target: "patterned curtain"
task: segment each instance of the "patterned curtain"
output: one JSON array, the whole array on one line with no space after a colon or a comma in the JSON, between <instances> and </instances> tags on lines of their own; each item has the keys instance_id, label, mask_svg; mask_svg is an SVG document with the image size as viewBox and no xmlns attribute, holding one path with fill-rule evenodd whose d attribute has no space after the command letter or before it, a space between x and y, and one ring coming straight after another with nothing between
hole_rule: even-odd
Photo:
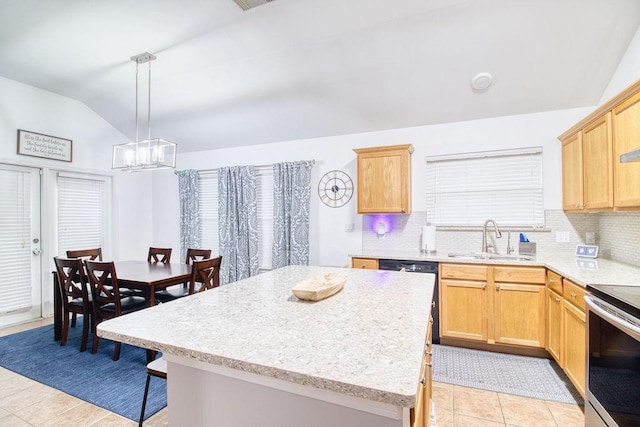
<instances>
[{"instance_id":1,"label":"patterned curtain","mask_svg":"<svg viewBox=\"0 0 640 427\"><path fill-rule=\"evenodd\" d=\"M221 283L226 284L258 274L259 261L258 254L257 201L256 180L255 166L241 166L239 167L224 167L219 169L218 185L219 221L219 244L222 261L220 276Z\"/></svg>"},{"instance_id":2,"label":"patterned curtain","mask_svg":"<svg viewBox=\"0 0 640 427\"><path fill-rule=\"evenodd\" d=\"M274 193L274 212L272 264L273 269L289 265L308 265L309 257L309 223L311 180L311 171L314 161L277 163L273 165Z\"/></svg>"},{"instance_id":3,"label":"patterned curtain","mask_svg":"<svg viewBox=\"0 0 640 427\"><path fill-rule=\"evenodd\" d=\"M175 171L178 177L180 208L180 252L181 260L186 259L186 252L189 247L199 248L201 244L201 221L199 213L199 193L198 178L199 174L197 170Z\"/></svg>"}]
</instances>

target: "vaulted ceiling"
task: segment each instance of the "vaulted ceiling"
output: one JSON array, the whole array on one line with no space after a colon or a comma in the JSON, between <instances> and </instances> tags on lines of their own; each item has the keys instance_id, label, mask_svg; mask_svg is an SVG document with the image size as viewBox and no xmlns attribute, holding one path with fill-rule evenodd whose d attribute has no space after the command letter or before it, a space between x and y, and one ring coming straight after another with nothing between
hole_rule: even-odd
<instances>
[{"instance_id":1,"label":"vaulted ceiling","mask_svg":"<svg viewBox=\"0 0 640 427\"><path fill-rule=\"evenodd\" d=\"M1 0L0 5L0 76L79 100L133 140L135 133L135 63L128 58L147 50L159 58L152 62L151 135L178 142L180 152L345 134L596 105L640 24L640 2L636 0L278 0L244 11L232 0L129 0L107 1L67 0ZM490 72L495 80L487 91L472 91L469 80L479 72ZM146 82L141 89L141 134L146 135Z\"/></svg>"}]
</instances>

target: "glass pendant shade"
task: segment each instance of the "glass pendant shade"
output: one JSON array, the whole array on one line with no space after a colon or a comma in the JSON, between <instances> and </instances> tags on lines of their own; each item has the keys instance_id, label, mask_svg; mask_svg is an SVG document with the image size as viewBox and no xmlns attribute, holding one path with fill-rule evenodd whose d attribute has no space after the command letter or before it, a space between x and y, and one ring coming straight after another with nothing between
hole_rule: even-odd
<instances>
[{"instance_id":1,"label":"glass pendant shade","mask_svg":"<svg viewBox=\"0 0 640 427\"><path fill-rule=\"evenodd\" d=\"M126 143L113 146L112 169L131 171L150 169L169 168L175 168L176 160L177 144L172 142L157 138L135 142Z\"/></svg>"}]
</instances>

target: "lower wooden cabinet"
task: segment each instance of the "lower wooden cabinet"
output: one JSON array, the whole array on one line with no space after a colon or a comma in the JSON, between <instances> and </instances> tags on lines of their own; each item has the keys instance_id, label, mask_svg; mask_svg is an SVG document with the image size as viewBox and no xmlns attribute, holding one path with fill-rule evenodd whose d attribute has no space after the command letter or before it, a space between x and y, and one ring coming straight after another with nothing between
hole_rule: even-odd
<instances>
[{"instance_id":1,"label":"lower wooden cabinet","mask_svg":"<svg viewBox=\"0 0 640 427\"><path fill-rule=\"evenodd\" d=\"M354 258L356 257L352 258L352 268L371 269L378 269L378 259L362 258Z\"/></svg>"},{"instance_id":2,"label":"lower wooden cabinet","mask_svg":"<svg viewBox=\"0 0 640 427\"><path fill-rule=\"evenodd\" d=\"M545 289L545 269L541 268L461 264L441 264L440 297L440 314L441 336L497 344L505 344L544 348L546 332Z\"/></svg>"},{"instance_id":3,"label":"lower wooden cabinet","mask_svg":"<svg viewBox=\"0 0 640 427\"><path fill-rule=\"evenodd\" d=\"M531 284L495 283L494 328L494 337L496 343L545 348L546 317L545 308L545 286Z\"/></svg>"},{"instance_id":4,"label":"lower wooden cabinet","mask_svg":"<svg viewBox=\"0 0 640 427\"><path fill-rule=\"evenodd\" d=\"M560 364L562 364L562 348L563 346L562 335L563 300L561 295L548 288L547 290L547 346L546 348L550 355Z\"/></svg>"},{"instance_id":5,"label":"lower wooden cabinet","mask_svg":"<svg viewBox=\"0 0 640 427\"><path fill-rule=\"evenodd\" d=\"M440 320L441 336L479 341L488 341L487 324L487 302L486 281L474 281L441 279L440 284L440 307Z\"/></svg>"},{"instance_id":6,"label":"lower wooden cabinet","mask_svg":"<svg viewBox=\"0 0 640 427\"><path fill-rule=\"evenodd\" d=\"M433 393L432 390L432 358L433 354L432 335L433 318L431 318L429 324L423 357L420 376L420 382L418 386L416 401L416 405L411 414L411 427L429 427L431 424L431 410Z\"/></svg>"},{"instance_id":7,"label":"lower wooden cabinet","mask_svg":"<svg viewBox=\"0 0 640 427\"><path fill-rule=\"evenodd\" d=\"M583 397L585 396L586 374L586 322L585 305L584 300L585 290L567 279L563 279L563 315L562 321L563 327L564 347L562 353L562 361L561 365L569 378Z\"/></svg>"}]
</instances>

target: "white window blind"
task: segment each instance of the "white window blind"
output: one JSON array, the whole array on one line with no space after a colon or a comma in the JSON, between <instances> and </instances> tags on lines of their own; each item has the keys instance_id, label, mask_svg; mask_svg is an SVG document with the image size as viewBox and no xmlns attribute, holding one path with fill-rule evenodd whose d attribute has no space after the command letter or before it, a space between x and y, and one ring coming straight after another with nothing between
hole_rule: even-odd
<instances>
[{"instance_id":1,"label":"white window blind","mask_svg":"<svg viewBox=\"0 0 640 427\"><path fill-rule=\"evenodd\" d=\"M199 172L199 182L198 180L200 199L200 204L199 204L201 224L201 245L203 249L211 249L213 258L219 256L218 213L218 171L212 171L210 172Z\"/></svg>"},{"instance_id":2,"label":"white window blind","mask_svg":"<svg viewBox=\"0 0 640 427\"><path fill-rule=\"evenodd\" d=\"M274 200L274 191L273 168L270 164L269 166L261 166L256 168L257 206L258 219L259 265L260 270L270 270L272 267L273 226Z\"/></svg>"},{"instance_id":3,"label":"white window blind","mask_svg":"<svg viewBox=\"0 0 640 427\"><path fill-rule=\"evenodd\" d=\"M32 303L32 294L31 277L29 273L31 269L31 189L30 173L13 170L1 169L0 174L0 224L0 255L2 259L0 265L0 313L31 307Z\"/></svg>"},{"instance_id":4,"label":"white window blind","mask_svg":"<svg viewBox=\"0 0 640 427\"><path fill-rule=\"evenodd\" d=\"M103 257L105 252L106 236L108 228L107 183L108 177L66 175L59 172L57 179L58 223L58 256L66 256L66 251L103 247Z\"/></svg>"},{"instance_id":5,"label":"white window blind","mask_svg":"<svg viewBox=\"0 0 640 427\"><path fill-rule=\"evenodd\" d=\"M507 150L448 156L427 157L427 219L435 225L446 226L480 226L488 219L493 219L500 225L536 227L544 226L542 166L542 148L537 147L528 149Z\"/></svg>"},{"instance_id":6,"label":"white window blind","mask_svg":"<svg viewBox=\"0 0 640 427\"><path fill-rule=\"evenodd\" d=\"M272 269L273 221L273 178L272 165L256 167L257 213L258 238L259 246L259 269ZM201 234L202 248L212 249L212 256L219 256L218 211L218 171L201 171L199 175Z\"/></svg>"}]
</instances>

